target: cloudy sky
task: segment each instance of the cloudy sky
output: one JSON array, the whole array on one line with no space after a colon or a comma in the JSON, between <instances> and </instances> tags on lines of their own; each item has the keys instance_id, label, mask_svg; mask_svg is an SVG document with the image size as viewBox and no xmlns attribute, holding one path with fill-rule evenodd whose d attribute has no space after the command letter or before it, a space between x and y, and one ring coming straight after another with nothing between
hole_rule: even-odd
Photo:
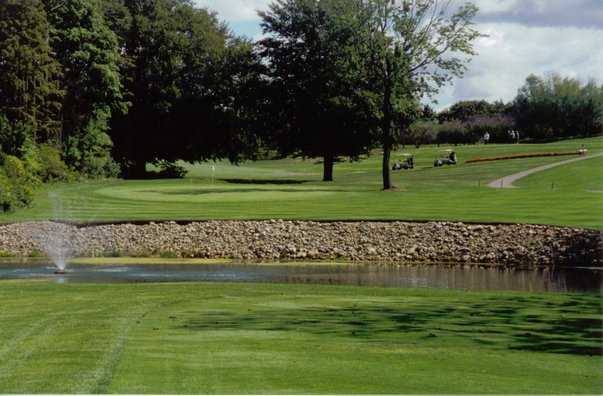
<instances>
[{"instance_id":1,"label":"cloudy sky","mask_svg":"<svg viewBox=\"0 0 603 396\"><path fill-rule=\"evenodd\" d=\"M480 8L476 29L489 36L480 39L476 45L479 55L473 59L465 76L442 90L437 99L436 108L443 108L459 100L480 99L510 101L530 73L543 74L554 72L584 80L594 78L603 84L603 0L473 0ZM223 20L227 21L236 33L256 38L261 35L257 10L265 9L270 0L194 0L198 5L215 10Z\"/></svg>"}]
</instances>

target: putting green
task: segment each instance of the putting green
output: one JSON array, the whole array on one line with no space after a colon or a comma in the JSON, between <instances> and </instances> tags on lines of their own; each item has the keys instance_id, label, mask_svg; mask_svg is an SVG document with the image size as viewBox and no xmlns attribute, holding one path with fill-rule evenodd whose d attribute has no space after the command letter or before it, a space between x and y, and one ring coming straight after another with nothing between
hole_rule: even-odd
<instances>
[{"instance_id":1,"label":"putting green","mask_svg":"<svg viewBox=\"0 0 603 396\"><path fill-rule=\"evenodd\" d=\"M312 199L319 198L335 194L335 191L326 189L322 190L318 189L309 190L303 187L283 187L259 185L249 187L243 186L235 186L222 184L218 185L210 185L191 182L189 186L178 185L174 186L157 186L155 190L150 190L145 185L135 189L127 185L103 188L96 190L96 194L111 198L131 199L135 196L135 200L157 202L177 202L200 203L254 201L275 201Z\"/></svg>"}]
</instances>

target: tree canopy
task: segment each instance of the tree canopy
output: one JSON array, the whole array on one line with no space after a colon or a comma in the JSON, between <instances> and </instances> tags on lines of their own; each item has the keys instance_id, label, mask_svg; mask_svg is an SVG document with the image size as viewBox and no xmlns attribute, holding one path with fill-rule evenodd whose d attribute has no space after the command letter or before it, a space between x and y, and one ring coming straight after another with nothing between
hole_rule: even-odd
<instances>
[{"instance_id":1,"label":"tree canopy","mask_svg":"<svg viewBox=\"0 0 603 396\"><path fill-rule=\"evenodd\" d=\"M54 57L48 41L50 29L43 6L38 0L1 0L0 5L0 128L4 131L0 135L0 147L2 152L15 155L20 152L22 146L27 138L43 142L57 139L61 130L60 114L63 92L60 87L62 72L60 64Z\"/></svg>"},{"instance_id":2,"label":"tree canopy","mask_svg":"<svg viewBox=\"0 0 603 396\"><path fill-rule=\"evenodd\" d=\"M131 177L144 177L146 162L183 160L196 161L227 157L236 162L244 152L252 151L254 145L239 123L247 109L242 102L246 99L237 91L247 89L257 62L249 44L235 38L225 25L219 22L215 15L206 10L193 7L189 0L123 0L122 7L115 4L107 12L129 21L129 27L120 29L123 55L126 59L123 69L126 89L132 104L127 114L113 118L111 135L115 143L115 155L126 168L126 174ZM123 16L125 8L130 16Z\"/></svg>"},{"instance_id":3,"label":"tree canopy","mask_svg":"<svg viewBox=\"0 0 603 396\"><path fill-rule=\"evenodd\" d=\"M102 13L93 2L86 0L43 0L51 28L50 39L56 58L62 66L63 76L61 86L65 93L61 107L62 129L62 138L65 148L65 158L76 170L92 175L103 174L103 168L111 163L110 152L112 144L108 135L109 123L112 114L126 113L128 105L124 97L122 80L119 70L119 50L117 37L106 23Z\"/></svg>"},{"instance_id":4,"label":"tree canopy","mask_svg":"<svg viewBox=\"0 0 603 396\"><path fill-rule=\"evenodd\" d=\"M585 136L586 137L603 132L603 85L599 85L593 80L585 84L574 78L564 78L554 73L546 78L530 75L519 92L513 104L513 112L517 126L523 133L537 139L557 137Z\"/></svg>"},{"instance_id":5,"label":"tree canopy","mask_svg":"<svg viewBox=\"0 0 603 396\"><path fill-rule=\"evenodd\" d=\"M390 172L390 153L401 135L398 131L406 132L415 118L420 114L420 100L437 92L439 88L450 81L452 77L459 77L463 75L470 56L475 55L473 44L481 35L473 26L473 19L477 13L477 7L471 3L466 3L455 10L450 9L450 2L441 2L437 0L405 0L400 2L388 0L359 0L362 8L363 18L366 22L359 32L365 43L365 73L364 78L366 95L372 103L373 114L380 129L380 139L383 150L383 188L387 190L392 187Z\"/></svg>"},{"instance_id":6,"label":"tree canopy","mask_svg":"<svg viewBox=\"0 0 603 396\"><path fill-rule=\"evenodd\" d=\"M366 104L358 87L361 76L360 53L357 32L360 23L358 3L346 0L280 0L271 4L268 11L261 12L263 33L268 36L259 42L261 54L267 60L270 91L271 113L273 120L269 141L283 155L298 155L323 158L324 168L323 181L333 181L333 167L336 157L344 155L355 160L360 154L367 153L372 143L371 127L368 122Z\"/></svg>"}]
</instances>

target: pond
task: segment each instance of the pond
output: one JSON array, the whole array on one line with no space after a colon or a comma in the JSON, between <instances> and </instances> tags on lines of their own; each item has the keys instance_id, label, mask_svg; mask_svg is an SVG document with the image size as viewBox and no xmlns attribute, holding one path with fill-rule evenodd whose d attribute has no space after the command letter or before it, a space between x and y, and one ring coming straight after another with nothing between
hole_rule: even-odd
<instances>
[{"instance_id":1,"label":"pond","mask_svg":"<svg viewBox=\"0 0 603 396\"><path fill-rule=\"evenodd\" d=\"M0 280L15 279L50 279L58 283L124 283L147 282L184 282L191 281L214 282L254 282L327 284L403 288L449 288L473 290L498 290L548 292L601 292L603 270L591 268L548 268L532 270L470 267L453 267L441 265L421 265L351 264L259 264L147 265L119 265L111 266L79 265L71 266L66 275L54 275L54 266L47 264L22 264L0 263Z\"/></svg>"}]
</instances>

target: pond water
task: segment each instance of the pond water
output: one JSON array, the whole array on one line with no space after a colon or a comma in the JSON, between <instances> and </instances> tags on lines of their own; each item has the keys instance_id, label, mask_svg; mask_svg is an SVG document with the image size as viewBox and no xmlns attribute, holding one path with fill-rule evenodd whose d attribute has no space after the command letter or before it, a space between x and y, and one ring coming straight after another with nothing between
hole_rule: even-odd
<instances>
[{"instance_id":1,"label":"pond water","mask_svg":"<svg viewBox=\"0 0 603 396\"><path fill-rule=\"evenodd\" d=\"M106 266L82 265L71 266L66 275L54 275L54 266L47 264L20 264L0 263L0 280L15 279L50 279L58 283L112 283L201 281L208 282L258 282L327 284L403 288L449 288L473 290L496 290L566 292L601 292L603 288L603 270L584 268L575 269L565 268L528 270L491 268L467 268L432 265L428 266L407 266L376 264L310 265L264 264L145 265Z\"/></svg>"}]
</instances>

